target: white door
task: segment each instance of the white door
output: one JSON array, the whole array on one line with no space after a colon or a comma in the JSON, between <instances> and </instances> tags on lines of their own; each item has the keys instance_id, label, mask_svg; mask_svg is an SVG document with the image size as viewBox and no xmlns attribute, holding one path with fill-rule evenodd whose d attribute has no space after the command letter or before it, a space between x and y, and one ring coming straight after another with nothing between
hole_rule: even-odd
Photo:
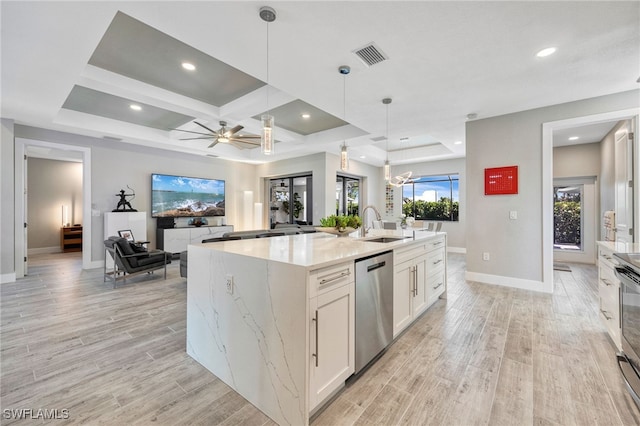
<instances>
[{"instance_id":1,"label":"white door","mask_svg":"<svg viewBox=\"0 0 640 426\"><path fill-rule=\"evenodd\" d=\"M24 269L23 271L24 275L28 275L28 232L27 214L28 210L28 183L27 179L28 173L27 165L28 163L26 154L24 157L24 172L23 176L24 182L23 205L24 241L23 249L24 249L23 255Z\"/></svg>"},{"instance_id":2,"label":"white door","mask_svg":"<svg viewBox=\"0 0 640 426\"><path fill-rule=\"evenodd\" d=\"M615 226L616 235L615 240L618 242L633 242L632 230L633 224L633 181L632 154L633 142L626 128L616 131L615 138Z\"/></svg>"}]
</instances>

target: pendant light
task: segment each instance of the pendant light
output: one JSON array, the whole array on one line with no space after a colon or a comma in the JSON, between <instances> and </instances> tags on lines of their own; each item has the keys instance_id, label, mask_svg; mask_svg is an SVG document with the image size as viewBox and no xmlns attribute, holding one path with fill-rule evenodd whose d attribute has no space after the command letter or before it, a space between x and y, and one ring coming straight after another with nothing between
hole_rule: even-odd
<instances>
[{"instance_id":1,"label":"pendant light","mask_svg":"<svg viewBox=\"0 0 640 426\"><path fill-rule=\"evenodd\" d=\"M343 75L343 120L347 121L346 120L346 77L350 72L350 67L345 65L338 67L339 73ZM340 167L342 171L347 171L349 168L349 160L347 148L345 139L342 144L340 159Z\"/></svg>"},{"instance_id":2,"label":"pendant light","mask_svg":"<svg viewBox=\"0 0 640 426\"><path fill-rule=\"evenodd\" d=\"M389 143L389 105L393 100L390 98L384 98L382 101L383 104L386 105L386 159L384 165L384 175L385 181L390 182L390 166L388 157Z\"/></svg>"},{"instance_id":3,"label":"pendant light","mask_svg":"<svg viewBox=\"0 0 640 426\"><path fill-rule=\"evenodd\" d=\"M269 23L275 21L276 17L276 13L274 9L268 6L260 7L259 14L260 18L267 23L266 36L266 56L267 58L266 63L267 107L267 112L261 116L262 131L261 136L261 152L265 155L272 155L274 152L274 133L273 135L274 117L270 114L269 105L269 27Z\"/></svg>"}]
</instances>

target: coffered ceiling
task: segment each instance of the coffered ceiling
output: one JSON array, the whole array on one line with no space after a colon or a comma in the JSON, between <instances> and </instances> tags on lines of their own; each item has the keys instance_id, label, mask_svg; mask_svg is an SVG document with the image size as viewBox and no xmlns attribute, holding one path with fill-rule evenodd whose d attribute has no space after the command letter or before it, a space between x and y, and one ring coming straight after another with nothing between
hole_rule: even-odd
<instances>
[{"instance_id":1,"label":"coffered ceiling","mask_svg":"<svg viewBox=\"0 0 640 426\"><path fill-rule=\"evenodd\" d=\"M322 151L337 153L345 140L353 159L380 166L388 154L392 164L460 157L465 154L464 125L470 112L482 118L635 89L640 71L640 2L456 2L386 1L328 2L178 1L110 2L1 1L2 116L21 124L103 138L105 144L126 143L255 163L284 159ZM243 133L260 134L260 115L268 111L276 117L276 155L265 157L256 149L238 149L222 142L209 149L207 140L182 140L190 134L176 129L202 131L194 120L218 130L220 121L244 126ZM357 49L374 44L386 59L369 67L354 53ZM267 25L257 14L265 4L277 11L276 21ZM558 49L553 56L538 58L536 52L551 45ZM352 67L347 77L338 72L340 64ZM387 109L381 101L385 96L394 99ZM183 61L196 65L193 71L183 69Z\"/></svg>"}]
</instances>

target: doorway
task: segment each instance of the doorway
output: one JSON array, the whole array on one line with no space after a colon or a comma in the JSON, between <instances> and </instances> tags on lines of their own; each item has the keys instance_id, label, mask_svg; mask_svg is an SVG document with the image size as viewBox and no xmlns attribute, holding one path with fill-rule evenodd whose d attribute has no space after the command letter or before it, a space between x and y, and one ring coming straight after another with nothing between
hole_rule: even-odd
<instances>
[{"instance_id":1,"label":"doorway","mask_svg":"<svg viewBox=\"0 0 640 426\"><path fill-rule=\"evenodd\" d=\"M312 224L312 176L308 175L302 176L293 176L269 179L269 214L270 228L272 229L278 224L298 224L303 225Z\"/></svg>"},{"instance_id":2,"label":"doorway","mask_svg":"<svg viewBox=\"0 0 640 426\"><path fill-rule=\"evenodd\" d=\"M543 287L541 291L552 293L554 289L553 268L554 255L553 242L553 163L553 149L554 131L592 124L631 119L633 123L633 130L637 133L639 108L629 109L593 115L543 123L542 128L542 227ZM633 216L634 222L638 223L640 211L638 207L639 200L633 200L634 210ZM633 164L640 164L638 153L634 152ZM638 166L633 171L634 180L638 182Z\"/></svg>"},{"instance_id":3,"label":"doorway","mask_svg":"<svg viewBox=\"0 0 640 426\"><path fill-rule=\"evenodd\" d=\"M595 263L595 242L597 238L597 213L596 177L587 178L567 178L554 180L554 205L553 209L554 219L553 235L554 261L559 262Z\"/></svg>"},{"instance_id":4,"label":"doorway","mask_svg":"<svg viewBox=\"0 0 640 426\"><path fill-rule=\"evenodd\" d=\"M346 176L337 175L336 182L336 215L359 215L359 211L360 205L359 201L360 197L360 181L359 179Z\"/></svg>"},{"instance_id":5,"label":"doorway","mask_svg":"<svg viewBox=\"0 0 640 426\"><path fill-rule=\"evenodd\" d=\"M91 152L90 148L15 137L15 178L16 194L24 194L23 198L15 198L15 221L14 226L15 232L16 278L23 278L28 272L28 230L28 226L27 179L28 168L27 159L29 154L37 152L39 157L48 157L53 159L72 158L76 161L82 161L82 223L83 227L82 250L82 269L89 269L101 266L102 262L92 262L91 257L92 217L91 202ZM56 216L64 214L60 211Z\"/></svg>"}]
</instances>

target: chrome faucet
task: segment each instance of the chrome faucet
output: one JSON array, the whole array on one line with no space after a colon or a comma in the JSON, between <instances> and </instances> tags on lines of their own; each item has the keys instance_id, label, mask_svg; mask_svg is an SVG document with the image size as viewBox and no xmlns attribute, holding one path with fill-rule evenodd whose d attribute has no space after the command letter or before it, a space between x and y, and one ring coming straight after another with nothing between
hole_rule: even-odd
<instances>
[{"instance_id":1,"label":"chrome faucet","mask_svg":"<svg viewBox=\"0 0 640 426\"><path fill-rule=\"evenodd\" d=\"M366 225L365 218L366 220L365 214L368 209L372 209L376 215L376 219L377 221L381 221L382 219L380 214L376 207L372 205L368 205L363 208L362 213L362 219L363 225L362 223L361 237L365 237L370 229L371 229L371 227L367 227ZM372 225L373 227L373 222Z\"/></svg>"}]
</instances>

